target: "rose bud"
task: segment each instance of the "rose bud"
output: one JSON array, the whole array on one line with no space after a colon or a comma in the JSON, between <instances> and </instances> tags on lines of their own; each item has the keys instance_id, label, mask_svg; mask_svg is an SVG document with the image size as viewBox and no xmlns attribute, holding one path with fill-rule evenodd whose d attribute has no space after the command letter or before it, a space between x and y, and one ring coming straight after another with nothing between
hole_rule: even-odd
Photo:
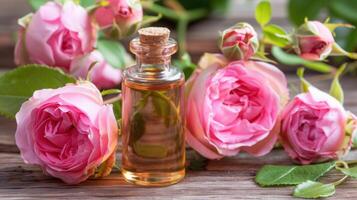
<instances>
[{"instance_id":1,"label":"rose bud","mask_svg":"<svg viewBox=\"0 0 357 200\"><path fill-rule=\"evenodd\" d=\"M267 154L273 147L278 137L279 123L279 115L282 108L286 103L288 99L288 91L286 79L283 73L275 67L269 64L260 62L248 62L240 61L232 62L228 64L224 62L220 55L212 55L206 54L200 62L199 67L187 83L186 92L186 103L187 143L194 149L206 158L213 159L217 159L227 156L232 156L241 151L245 151L255 156L259 156Z\"/></svg>"},{"instance_id":2,"label":"rose bud","mask_svg":"<svg viewBox=\"0 0 357 200\"><path fill-rule=\"evenodd\" d=\"M301 56L302 58L310 60L322 60L326 58L331 53L333 44L335 42L331 32L325 25L320 22L316 21L307 21L297 29L294 35L294 48L297 54Z\"/></svg>"},{"instance_id":3,"label":"rose bud","mask_svg":"<svg viewBox=\"0 0 357 200\"><path fill-rule=\"evenodd\" d=\"M259 45L258 36L256 32L252 26L246 23L239 23L225 30L221 34L219 44L220 49L227 59L232 60L247 60L251 57L257 52Z\"/></svg>"},{"instance_id":4,"label":"rose bud","mask_svg":"<svg viewBox=\"0 0 357 200\"><path fill-rule=\"evenodd\" d=\"M44 64L50 66L60 67L67 71L69 70L70 62L75 58L92 51L95 40L94 28L91 24L89 16L84 8L70 1L66 1L64 5L54 2L49 2L40 7L40 8L33 16L29 18L26 24L22 23L19 32L19 36L15 50L15 61L17 65L37 63L35 64Z\"/></svg>"},{"instance_id":5,"label":"rose bud","mask_svg":"<svg viewBox=\"0 0 357 200\"><path fill-rule=\"evenodd\" d=\"M82 82L78 84L69 84L61 88L55 89L46 89L35 91L32 97L21 106L20 110L16 115L17 128L15 136L17 146L20 150L22 158L26 163L40 166L44 172L46 174L56 177L69 184L76 184L85 180L90 176L94 174L95 170L101 163L105 162L116 149L118 134L117 122L114 116L112 105L104 105L102 97L99 91L94 85L89 82Z\"/></svg>"},{"instance_id":6,"label":"rose bud","mask_svg":"<svg viewBox=\"0 0 357 200\"><path fill-rule=\"evenodd\" d=\"M97 8L94 14L95 19L100 28L105 29L105 32L111 36L118 37L120 39L124 37L128 36L134 33L138 29L143 18L143 10L139 0L108 0L108 4Z\"/></svg>"},{"instance_id":7,"label":"rose bud","mask_svg":"<svg viewBox=\"0 0 357 200\"><path fill-rule=\"evenodd\" d=\"M102 55L99 51L95 50L90 53L82 57L79 57L72 61L70 68L70 73L78 77L85 79L87 76L89 68L93 63L94 65L92 70L90 73L90 80L100 89L105 89L112 88L116 86L121 82L122 76L121 70L113 67L108 63L104 59Z\"/></svg>"},{"instance_id":8,"label":"rose bud","mask_svg":"<svg viewBox=\"0 0 357 200\"><path fill-rule=\"evenodd\" d=\"M346 124L347 116L346 112L340 103L333 97L311 86L310 85L308 92L299 94L287 105L282 114L282 122L280 138L281 143L288 154L293 160L302 164L308 164L317 162L321 162L332 159L336 159L343 155L350 149L352 142L352 135L346 133Z\"/></svg>"}]
</instances>

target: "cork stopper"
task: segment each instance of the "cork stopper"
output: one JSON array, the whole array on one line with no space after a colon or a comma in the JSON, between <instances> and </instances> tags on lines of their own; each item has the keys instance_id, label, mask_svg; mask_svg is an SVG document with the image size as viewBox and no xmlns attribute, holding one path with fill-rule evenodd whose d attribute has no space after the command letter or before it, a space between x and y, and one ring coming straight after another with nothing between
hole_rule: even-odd
<instances>
[{"instance_id":1,"label":"cork stopper","mask_svg":"<svg viewBox=\"0 0 357 200\"><path fill-rule=\"evenodd\" d=\"M162 27L146 27L148 28L143 28L138 30L140 42L143 44L149 44L147 45L154 44L165 44L168 42L170 34L170 30L168 28Z\"/></svg>"}]
</instances>

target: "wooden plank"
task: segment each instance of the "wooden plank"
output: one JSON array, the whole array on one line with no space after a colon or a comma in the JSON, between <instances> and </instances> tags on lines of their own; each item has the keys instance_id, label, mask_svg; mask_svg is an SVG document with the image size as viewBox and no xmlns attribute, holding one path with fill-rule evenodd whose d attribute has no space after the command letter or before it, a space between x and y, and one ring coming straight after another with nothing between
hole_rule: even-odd
<instances>
[{"instance_id":1,"label":"wooden plank","mask_svg":"<svg viewBox=\"0 0 357 200\"><path fill-rule=\"evenodd\" d=\"M257 171L263 164L270 163L277 164L290 163L285 153L281 150L275 150L267 156L259 158L254 158L244 154L234 157L227 158L217 161L210 161L206 171L188 171L185 179L181 182L170 187L152 188L139 187L126 183L119 172L114 172L109 176L102 179L94 180L89 180L77 186L69 186L56 179L43 175L41 171L37 167L24 164L18 154L0 153L0 198L9 199L65 199L69 198L74 199L102 199L112 197L118 197L128 199L218 199L291 199L292 187L283 188L279 187L269 188L261 188L254 183L254 177ZM357 179L350 179L338 187L335 197L337 199L353 199L357 198L357 192L355 188L357 185ZM323 181L330 182L342 177L335 171L331 171ZM357 156L357 150L350 154L352 158Z\"/></svg>"}]
</instances>

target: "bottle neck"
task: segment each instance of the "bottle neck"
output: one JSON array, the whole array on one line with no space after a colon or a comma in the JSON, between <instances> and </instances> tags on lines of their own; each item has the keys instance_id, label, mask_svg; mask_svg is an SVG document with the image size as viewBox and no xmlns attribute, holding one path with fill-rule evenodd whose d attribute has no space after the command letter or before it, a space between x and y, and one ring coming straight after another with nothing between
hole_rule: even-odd
<instances>
[{"instance_id":1,"label":"bottle neck","mask_svg":"<svg viewBox=\"0 0 357 200\"><path fill-rule=\"evenodd\" d=\"M130 43L130 51L136 55L137 66L139 71L143 73L144 72L154 73L157 72L161 73L161 72L170 70L171 57L177 50L177 43L173 39L169 39L167 43L163 44L148 44L140 42L139 38L134 38Z\"/></svg>"},{"instance_id":2,"label":"bottle neck","mask_svg":"<svg viewBox=\"0 0 357 200\"><path fill-rule=\"evenodd\" d=\"M170 70L171 58L171 56L157 58L147 57L143 56L145 57L139 56L137 54L136 59L137 63L138 71L143 72L147 72L145 71L152 72L159 72L166 71Z\"/></svg>"}]
</instances>

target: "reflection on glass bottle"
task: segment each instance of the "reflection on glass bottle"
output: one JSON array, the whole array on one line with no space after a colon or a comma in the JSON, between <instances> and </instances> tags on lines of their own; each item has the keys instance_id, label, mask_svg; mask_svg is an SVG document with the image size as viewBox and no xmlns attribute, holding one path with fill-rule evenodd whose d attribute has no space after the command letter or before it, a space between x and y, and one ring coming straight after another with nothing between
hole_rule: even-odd
<instances>
[{"instance_id":1,"label":"reflection on glass bottle","mask_svg":"<svg viewBox=\"0 0 357 200\"><path fill-rule=\"evenodd\" d=\"M167 28L157 27L144 28L139 30L139 37L132 40L130 44L130 51L136 55L137 64L126 69L124 73L123 88L122 132L123 138L122 172L126 180L139 185L156 186L168 185L176 183L184 177L185 173L185 150L183 94L184 76L182 72L177 68L170 65L171 55L177 51L177 45L175 41L168 36L170 32Z\"/></svg>"}]
</instances>

